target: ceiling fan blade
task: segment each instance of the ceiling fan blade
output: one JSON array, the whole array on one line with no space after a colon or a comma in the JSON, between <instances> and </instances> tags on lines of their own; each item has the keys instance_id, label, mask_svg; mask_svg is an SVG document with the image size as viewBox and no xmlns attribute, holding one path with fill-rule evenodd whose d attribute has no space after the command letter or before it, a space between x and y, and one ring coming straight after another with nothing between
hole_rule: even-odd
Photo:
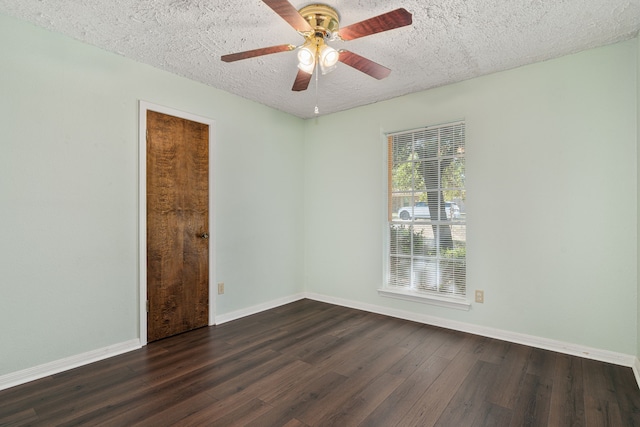
<instances>
[{"instance_id":1,"label":"ceiling fan blade","mask_svg":"<svg viewBox=\"0 0 640 427\"><path fill-rule=\"evenodd\" d=\"M312 77L312 73L308 73L304 71L299 69L294 83L291 91L303 91L307 89Z\"/></svg>"},{"instance_id":2,"label":"ceiling fan blade","mask_svg":"<svg viewBox=\"0 0 640 427\"><path fill-rule=\"evenodd\" d=\"M263 0L264 3L272 9L287 22L298 32L311 32L314 30L307 21L298 11L293 5L286 0Z\"/></svg>"},{"instance_id":3,"label":"ceiling fan blade","mask_svg":"<svg viewBox=\"0 0 640 427\"><path fill-rule=\"evenodd\" d=\"M284 44L286 45L281 45L262 48L246 51L230 54L225 55L221 56L221 60L225 62L231 62L275 53L294 50L296 47L289 44Z\"/></svg>"},{"instance_id":4,"label":"ceiling fan blade","mask_svg":"<svg viewBox=\"0 0 640 427\"><path fill-rule=\"evenodd\" d=\"M385 78L390 74L391 70L373 61L349 51L343 50L339 50L339 61L354 68L379 80Z\"/></svg>"},{"instance_id":5,"label":"ceiling fan blade","mask_svg":"<svg viewBox=\"0 0 640 427\"><path fill-rule=\"evenodd\" d=\"M400 8L381 15L344 27L339 30L339 35L342 40L351 40L377 33L409 25L412 23L412 14L403 8Z\"/></svg>"}]
</instances>

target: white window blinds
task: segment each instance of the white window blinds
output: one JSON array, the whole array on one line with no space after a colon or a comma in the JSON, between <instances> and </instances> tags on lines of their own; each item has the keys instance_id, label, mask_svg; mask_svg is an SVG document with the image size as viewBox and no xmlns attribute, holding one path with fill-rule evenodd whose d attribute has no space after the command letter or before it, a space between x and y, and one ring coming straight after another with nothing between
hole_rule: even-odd
<instances>
[{"instance_id":1,"label":"white window blinds","mask_svg":"<svg viewBox=\"0 0 640 427\"><path fill-rule=\"evenodd\" d=\"M389 250L387 287L443 296L459 297L466 295L466 250L465 125L463 121L398 133L388 134L388 186Z\"/></svg>"}]
</instances>

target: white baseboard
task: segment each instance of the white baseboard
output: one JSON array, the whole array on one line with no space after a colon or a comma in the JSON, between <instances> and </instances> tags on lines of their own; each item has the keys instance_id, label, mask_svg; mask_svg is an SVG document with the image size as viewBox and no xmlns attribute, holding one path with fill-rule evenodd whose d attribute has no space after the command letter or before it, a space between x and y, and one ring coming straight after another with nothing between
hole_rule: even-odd
<instances>
[{"instance_id":1,"label":"white baseboard","mask_svg":"<svg viewBox=\"0 0 640 427\"><path fill-rule=\"evenodd\" d=\"M0 376L0 390L6 389L52 375L81 366L105 359L134 350L141 348L139 339L136 339L124 342L61 359L19 371Z\"/></svg>"},{"instance_id":2,"label":"white baseboard","mask_svg":"<svg viewBox=\"0 0 640 427\"><path fill-rule=\"evenodd\" d=\"M639 387L640 385L640 363L636 356L619 353L535 336L451 320L433 316L425 315L369 304L312 293L307 293L306 298L319 301L356 309L445 328L529 346L600 361L633 368Z\"/></svg>"},{"instance_id":3,"label":"white baseboard","mask_svg":"<svg viewBox=\"0 0 640 427\"><path fill-rule=\"evenodd\" d=\"M217 325L242 318L251 315L297 301L306 298L305 294L301 293L271 301L225 314L216 316L215 321Z\"/></svg>"}]
</instances>

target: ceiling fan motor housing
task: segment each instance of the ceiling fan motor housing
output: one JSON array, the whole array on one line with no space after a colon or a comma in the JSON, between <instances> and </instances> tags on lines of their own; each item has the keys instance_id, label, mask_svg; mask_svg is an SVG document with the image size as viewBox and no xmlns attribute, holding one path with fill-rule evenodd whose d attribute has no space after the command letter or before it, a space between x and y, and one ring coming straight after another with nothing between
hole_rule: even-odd
<instances>
[{"instance_id":1,"label":"ceiling fan motor housing","mask_svg":"<svg viewBox=\"0 0 640 427\"><path fill-rule=\"evenodd\" d=\"M312 36L332 39L334 33L337 33L339 29L339 16L336 10L329 6L324 4L311 4L299 10L300 15L304 17L316 33Z\"/></svg>"}]
</instances>

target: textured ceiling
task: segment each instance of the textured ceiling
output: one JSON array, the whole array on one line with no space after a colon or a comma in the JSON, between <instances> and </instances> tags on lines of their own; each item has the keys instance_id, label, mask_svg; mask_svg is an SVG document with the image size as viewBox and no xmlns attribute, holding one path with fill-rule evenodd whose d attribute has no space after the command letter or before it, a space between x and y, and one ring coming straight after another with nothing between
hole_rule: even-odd
<instances>
[{"instance_id":1,"label":"textured ceiling","mask_svg":"<svg viewBox=\"0 0 640 427\"><path fill-rule=\"evenodd\" d=\"M392 69L390 77L379 81L341 63L334 72L312 80L306 92L291 92L297 69L296 52L286 52L230 63L221 62L220 55L285 43L300 45L304 39L269 7L259 0L0 0L0 12L153 66L258 102L303 118L313 117L316 103L321 114L327 114L575 52L635 37L640 27L640 0L404 0L400 1L326 0L340 15L340 25L345 26L402 7L413 13L413 25L347 42L331 42L332 47L348 49ZM289 0L298 9L313 2Z\"/></svg>"}]
</instances>

